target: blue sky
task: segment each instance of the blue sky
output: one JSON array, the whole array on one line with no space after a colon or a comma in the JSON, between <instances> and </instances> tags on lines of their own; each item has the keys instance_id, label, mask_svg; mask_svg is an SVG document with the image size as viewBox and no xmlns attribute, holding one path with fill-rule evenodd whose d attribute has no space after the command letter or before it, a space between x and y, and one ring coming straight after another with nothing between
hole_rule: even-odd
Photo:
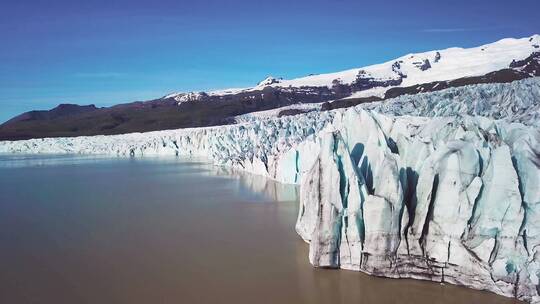
<instances>
[{"instance_id":1,"label":"blue sky","mask_svg":"<svg viewBox=\"0 0 540 304\"><path fill-rule=\"evenodd\" d=\"M359 1L337 0L319 1L283 0L175 1L103 1L53 0L43 1L5 0L0 5L0 122L31 109L48 109L60 103L96 104L100 106L159 97L171 92L250 86L269 75L291 78L308 74L330 72L382 62L407 53L457 46L470 47L508 37L524 37L540 32L539 1L407 1Z\"/></svg>"}]
</instances>

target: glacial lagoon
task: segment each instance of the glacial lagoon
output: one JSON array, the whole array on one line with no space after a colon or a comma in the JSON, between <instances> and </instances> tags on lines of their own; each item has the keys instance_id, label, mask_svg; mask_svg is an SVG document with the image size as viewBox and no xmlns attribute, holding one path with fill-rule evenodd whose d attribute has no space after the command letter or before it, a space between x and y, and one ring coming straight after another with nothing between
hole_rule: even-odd
<instances>
[{"instance_id":1,"label":"glacial lagoon","mask_svg":"<svg viewBox=\"0 0 540 304\"><path fill-rule=\"evenodd\" d=\"M121 158L98 156L44 156L0 155L0 303L224 303L513 303L517 301L488 293L455 286L411 280L399 280L371 277L361 273L341 270L315 269L308 262L308 246L296 234L294 226L297 215L298 187L279 184L265 178L209 165L204 160L175 158Z\"/></svg>"}]
</instances>

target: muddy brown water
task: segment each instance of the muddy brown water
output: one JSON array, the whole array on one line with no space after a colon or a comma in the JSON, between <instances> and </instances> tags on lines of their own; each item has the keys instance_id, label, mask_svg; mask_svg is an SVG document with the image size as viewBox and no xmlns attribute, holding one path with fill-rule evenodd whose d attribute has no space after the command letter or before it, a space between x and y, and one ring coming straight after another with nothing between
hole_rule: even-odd
<instances>
[{"instance_id":1,"label":"muddy brown water","mask_svg":"<svg viewBox=\"0 0 540 304\"><path fill-rule=\"evenodd\" d=\"M70 303L364 303L518 303L510 299L466 288L427 282L378 278L352 271L315 269L307 261L308 247L294 232L297 208L297 188L278 184L263 178L216 168L199 161L170 158L154 158L136 159L98 157L52 157L0 156L0 303Z\"/></svg>"}]
</instances>

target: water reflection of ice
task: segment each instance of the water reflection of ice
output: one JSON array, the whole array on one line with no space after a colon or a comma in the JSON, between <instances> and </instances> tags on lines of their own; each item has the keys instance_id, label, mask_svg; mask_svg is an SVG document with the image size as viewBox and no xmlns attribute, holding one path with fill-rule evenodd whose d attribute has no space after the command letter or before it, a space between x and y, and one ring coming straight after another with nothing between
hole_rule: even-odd
<instances>
[{"instance_id":1,"label":"water reflection of ice","mask_svg":"<svg viewBox=\"0 0 540 304\"><path fill-rule=\"evenodd\" d=\"M225 177L238 179L241 184L253 192L260 193L270 200L281 202L286 201L297 201L299 196L299 188L295 185L285 184L279 183L263 176L243 172L239 170L231 168L219 166L213 166L212 174Z\"/></svg>"},{"instance_id":2,"label":"water reflection of ice","mask_svg":"<svg viewBox=\"0 0 540 304\"><path fill-rule=\"evenodd\" d=\"M80 164L100 162L106 159L110 159L112 156L104 155L89 155L67 154L0 154L0 168L11 168L34 167L54 166L63 165L75 165Z\"/></svg>"},{"instance_id":3,"label":"water reflection of ice","mask_svg":"<svg viewBox=\"0 0 540 304\"><path fill-rule=\"evenodd\" d=\"M213 165L206 159L195 157L158 156L142 157L131 157L104 155L94 155L60 154L56 155L46 154L33 154L29 155L21 154L0 154L0 169L29 168L33 168L57 166L100 164L106 165L111 162L151 163L155 162L161 164L169 164L172 171L177 175L193 174L194 173L212 176L215 176L237 180L241 187L255 193L262 195L264 199L281 202L286 201L297 201L299 196L299 190L297 186L284 184L279 183L263 176L247 173L236 169Z\"/></svg>"},{"instance_id":4,"label":"water reflection of ice","mask_svg":"<svg viewBox=\"0 0 540 304\"><path fill-rule=\"evenodd\" d=\"M207 160L200 158L185 158L173 156L156 156L134 157L119 156L102 154L0 154L0 168L44 167L49 166L74 165L80 165L118 161L143 162L179 163L187 167L199 168L205 171L209 165Z\"/></svg>"}]
</instances>

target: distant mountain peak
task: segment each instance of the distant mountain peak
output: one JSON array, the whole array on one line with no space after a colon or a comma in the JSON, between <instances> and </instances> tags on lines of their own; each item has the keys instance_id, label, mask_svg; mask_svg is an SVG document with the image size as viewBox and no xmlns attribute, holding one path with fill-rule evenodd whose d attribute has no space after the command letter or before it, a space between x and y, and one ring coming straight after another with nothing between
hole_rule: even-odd
<instances>
[{"instance_id":1,"label":"distant mountain peak","mask_svg":"<svg viewBox=\"0 0 540 304\"><path fill-rule=\"evenodd\" d=\"M257 87L262 87L274 84L279 83L284 79L282 78L275 78L271 76L269 76L257 84Z\"/></svg>"}]
</instances>

